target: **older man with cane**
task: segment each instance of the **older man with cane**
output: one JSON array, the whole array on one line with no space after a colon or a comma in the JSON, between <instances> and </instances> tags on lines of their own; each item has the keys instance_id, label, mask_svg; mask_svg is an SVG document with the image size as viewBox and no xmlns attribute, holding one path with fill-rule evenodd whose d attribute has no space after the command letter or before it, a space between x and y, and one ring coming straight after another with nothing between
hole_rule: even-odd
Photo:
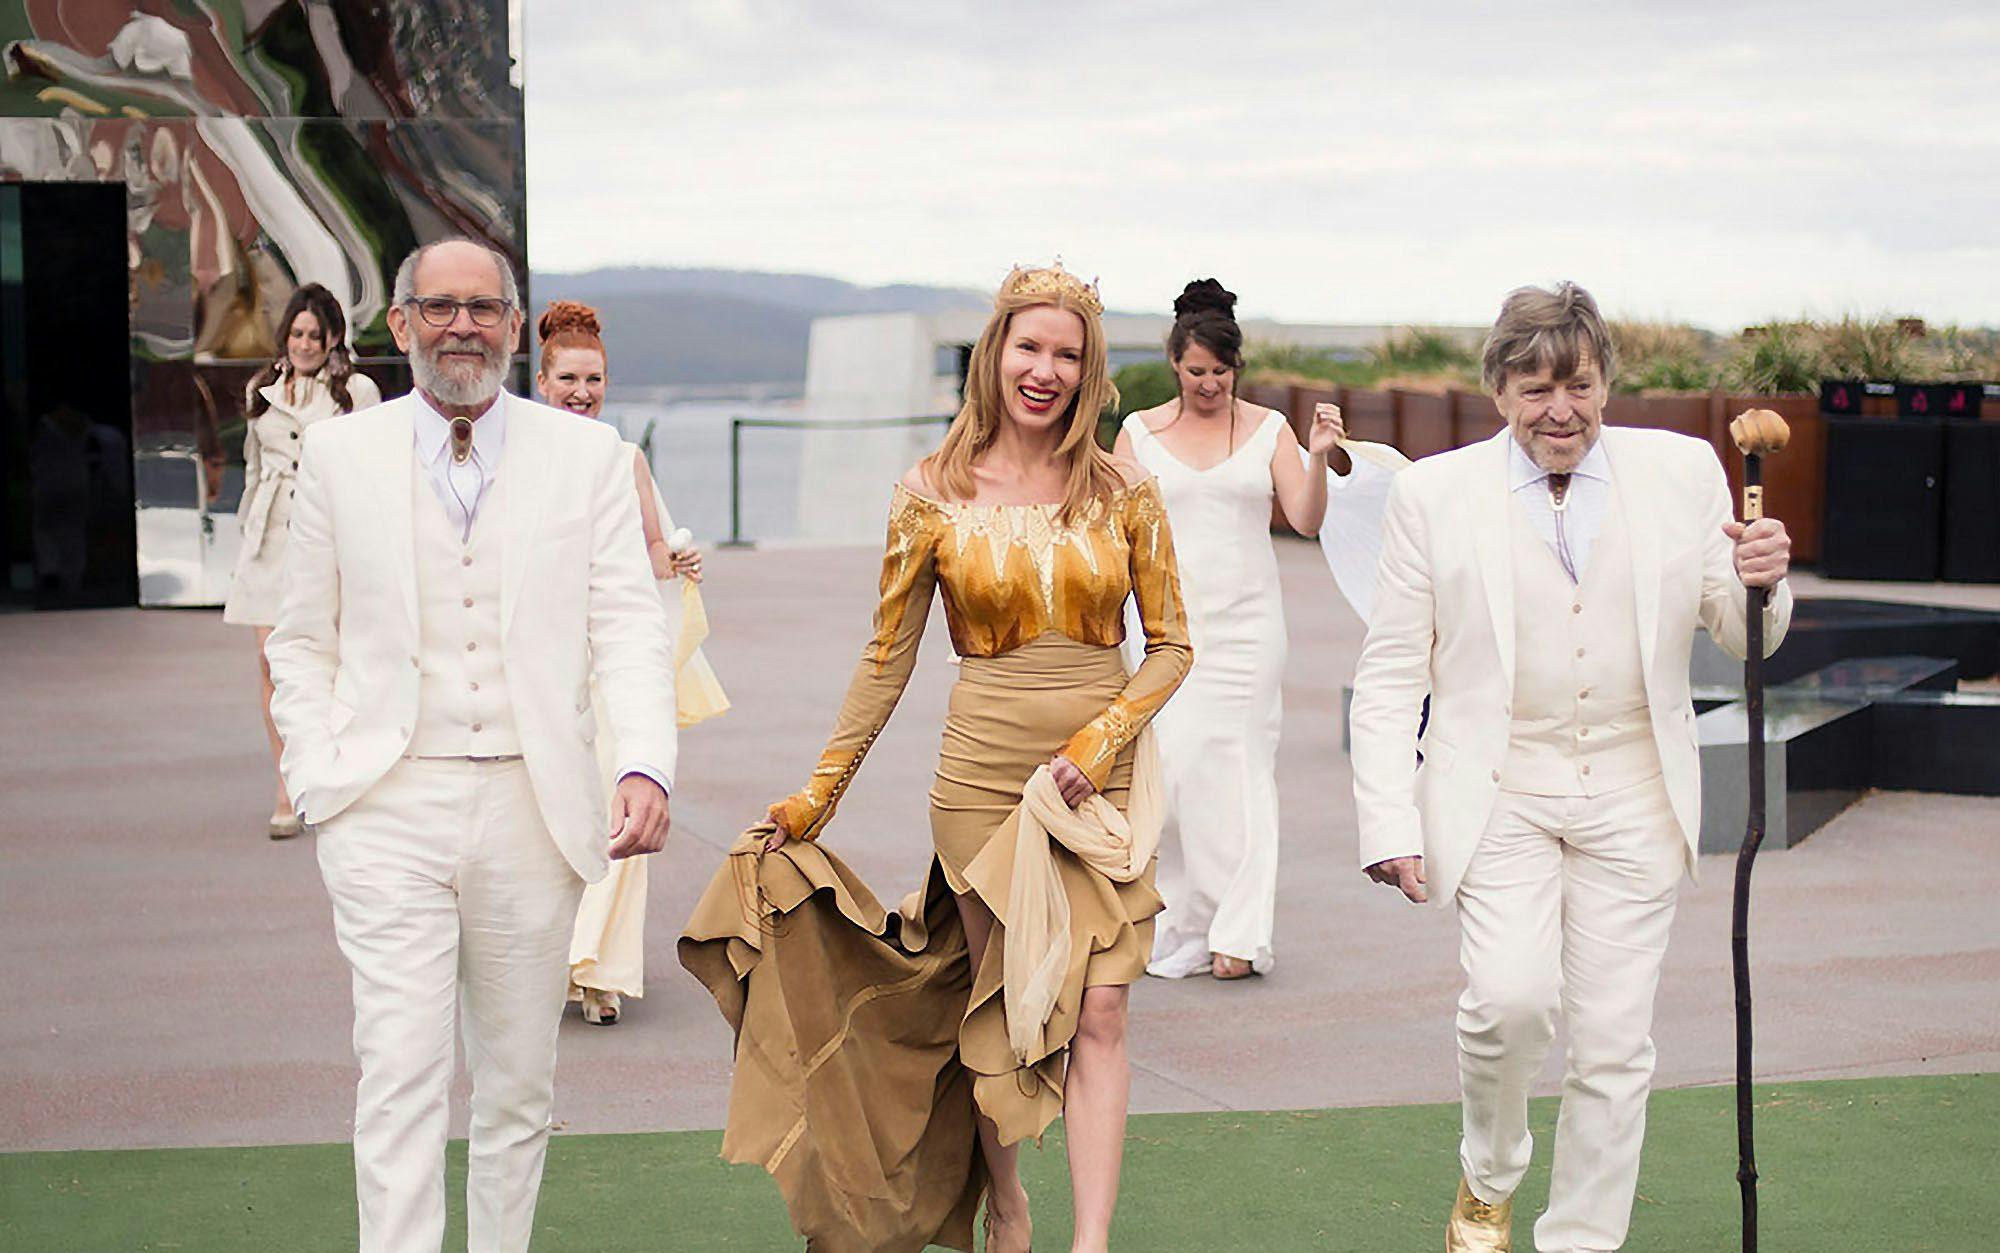
<instances>
[{"instance_id":1,"label":"older man with cane","mask_svg":"<svg viewBox=\"0 0 2000 1253\"><path fill-rule=\"evenodd\" d=\"M1701 798L1688 660L1697 628L1739 657L1747 650L1747 586L1772 589L1760 624L1772 651L1790 623L1789 539L1778 520L1737 523L1721 465L1707 443L1674 433L1601 426L1616 361L1609 333L1590 294L1569 284L1511 292L1484 347L1484 380L1508 426L1490 441L1421 460L1398 476L1389 499L1377 602L1357 670L1351 720L1361 866L1411 899L1456 903L1466 981L1457 1016L1462 1096L1461 1181L1444 1242L1452 1253L1511 1250L1511 1198L1531 1159L1527 1098L1562 1015L1570 1038L1548 1208L1534 1227L1540 1253L1598 1253L1623 1246L1636 1185L1653 1062L1651 1012L1682 873L1695 867ZM1417 759L1418 710L1429 695L1432 713Z\"/></svg>"},{"instance_id":2,"label":"older man with cane","mask_svg":"<svg viewBox=\"0 0 2000 1253\"><path fill-rule=\"evenodd\" d=\"M662 848L676 745L673 650L647 559L629 453L610 427L509 395L501 387L523 318L509 263L489 246L463 239L426 244L398 269L387 324L410 358L416 389L409 396L310 428L302 452L282 605L268 648L285 781L304 819L318 825L318 858L352 976L359 1083L354 1125L361 1253L437 1251L445 1234L444 1155L458 1026L472 1079L466 1239L470 1253L517 1253L528 1248L550 1127L558 1027L567 989L569 942L583 883L604 877L609 860ZM621 775L607 815L595 749L594 689L603 705Z\"/></svg>"}]
</instances>

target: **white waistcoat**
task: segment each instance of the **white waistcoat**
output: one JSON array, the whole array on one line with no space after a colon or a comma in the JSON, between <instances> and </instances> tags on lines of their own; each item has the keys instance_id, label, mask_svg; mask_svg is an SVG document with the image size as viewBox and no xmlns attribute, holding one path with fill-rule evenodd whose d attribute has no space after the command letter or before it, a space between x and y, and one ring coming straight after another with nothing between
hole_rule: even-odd
<instances>
[{"instance_id":1,"label":"white waistcoat","mask_svg":"<svg viewBox=\"0 0 2000 1253\"><path fill-rule=\"evenodd\" d=\"M420 644L420 685L417 721L406 753L422 757L477 757L521 754L503 663L501 645L502 526L499 521L502 480L485 489L468 540L449 517L420 465L416 467L412 481Z\"/></svg>"},{"instance_id":2,"label":"white waistcoat","mask_svg":"<svg viewBox=\"0 0 2000 1253\"><path fill-rule=\"evenodd\" d=\"M1516 655L1510 742L1499 780L1503 790L1546 796L1596 796L1657 776L1663 770L1650 719L1622 510L1615 502L1605 517L1580 581L1573 585L1554 553L1533 531L1517 499L1512 520Z\"/></svg>"}]
</instances>

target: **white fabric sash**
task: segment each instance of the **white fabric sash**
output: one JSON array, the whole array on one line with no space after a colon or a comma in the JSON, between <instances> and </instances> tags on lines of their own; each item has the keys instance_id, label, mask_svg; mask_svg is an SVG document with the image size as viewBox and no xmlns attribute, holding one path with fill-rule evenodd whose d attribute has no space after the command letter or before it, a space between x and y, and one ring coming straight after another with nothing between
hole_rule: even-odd
<instances>
[{"instance_id":1,"label":"white fabric sash","mask_svg":"<svg viewBox=\"0 0 2000 1253\"><path fill-rule=\"evenodd\" d=\"M1339 445L1351 455L1352 473L1342 476L1329 471L1328 512L1318 534L1320 547L1338 588L1364 624L1370 619L1375 601L1388 495L1394 476L1412 462L1389 444L1344 439Z\"/></svg>"}]
</instances>

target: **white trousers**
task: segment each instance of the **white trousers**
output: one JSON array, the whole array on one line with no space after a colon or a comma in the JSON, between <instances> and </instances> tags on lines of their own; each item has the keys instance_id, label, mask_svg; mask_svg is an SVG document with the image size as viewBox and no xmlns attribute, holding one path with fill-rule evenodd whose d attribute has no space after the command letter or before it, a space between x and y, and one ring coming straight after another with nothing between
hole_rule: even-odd
<instances>
[{"instance_id":1,"label":"white trousers","mask_svg":"<svg viewBox=\"0 0 2000 1253\"><path fill-rule=\"evenodd\" d=\"M469 1253L515 1253L528 1249L550 1126L557 1036L567 983L568 946L582 882L564 859L543 824L524 762L404 758L364 797L319 828L317 855L332 902L337 939L353 970L354 1048L361 1071L355 1113L355 1163L361 1253L437 1253L445 1226L444 1160L456 1027L462 1016L465 1052L473 1083L467 1192Z\"/></svg>"},{"instance_id":2,"label":"white trousers","mask_svg":"<svg viewBox=\"0 0 2000 1253\"><path fill-rule=\"evenodd\" d=\"M1596 798L1534 796L1503 792L1458 891L1462 965L1468 978L1457 1016L1463 1107L1462 1168L1472 1192L1492 1204L1512 1196L1530 1161L1527 1095L1545 1060L1560 1010L1569 1035L1548 1208L1535 1225L1536 1249L1546 1253L1617 1250L1625 1240L1636 1186L1655 1051L1650 1034L1654 998L1685 862L1685 845L1662 780L1657 778Z\"/></svg>"}]
</instances>

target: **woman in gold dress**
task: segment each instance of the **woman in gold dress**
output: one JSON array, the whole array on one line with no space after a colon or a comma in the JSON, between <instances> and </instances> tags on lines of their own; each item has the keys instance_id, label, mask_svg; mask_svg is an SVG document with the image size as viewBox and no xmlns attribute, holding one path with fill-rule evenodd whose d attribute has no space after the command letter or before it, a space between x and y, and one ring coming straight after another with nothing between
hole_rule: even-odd
<instances>
[{"instance_id":1,"label":"woman in gold dress","mask_svg":"<svg viewBox=\"0 0 2000 1253\"><path fill-rule=\"evenodd\" d=\"M971 1248L971 1219L986 1191L988 1249L1015 1253L1029 1246L1028 1202L1016 1170L1016 1146L1064 1116L1075 1212L1074 1250L1105 1250L1117 1193L1129 1091L1125 1033L1128 986L1143 974L1161 901L1151 881L1161 810L1148 724L1192 662L1166 516L1156 484L1096 445L1096 417L1113 399L1096 290L1057 267L1011 272L971 358L964 405L939 450L904 477L894 493L875 629L852 680L832 738L804 789L772 807L768 823L747 833L699 905L680 946L683 963L707 983L740 1035L725 1155L769 1168L811 1250ZM909 680L935 588L940 588L961 672L952 694L930 806L935 855L927 886L891 915L817 839ZM1119 652L1126 596L1135 595L1146 635L1144 661L1128 675Z\"/></svg>"}]
</instances>

